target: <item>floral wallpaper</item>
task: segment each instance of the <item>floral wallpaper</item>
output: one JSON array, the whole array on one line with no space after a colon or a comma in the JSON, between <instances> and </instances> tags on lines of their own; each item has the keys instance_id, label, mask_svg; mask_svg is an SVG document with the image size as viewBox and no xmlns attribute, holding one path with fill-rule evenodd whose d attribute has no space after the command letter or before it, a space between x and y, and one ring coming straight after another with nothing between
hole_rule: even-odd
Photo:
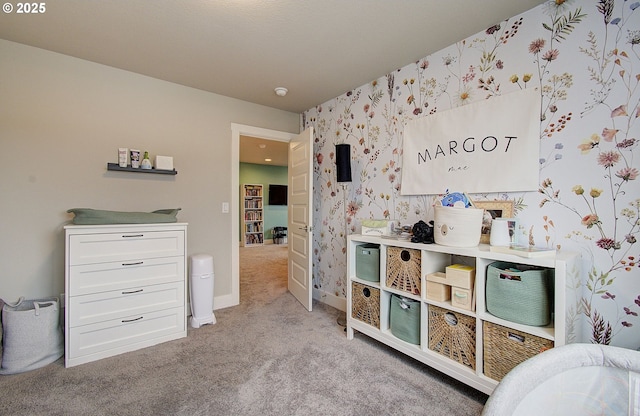
<instances>
[{"instance_id":1,"label":"floral wallpaper","mask_svg":"<svg viewBox=\"0 0 640 416\"><path fill-rule=\"evenodd\" d=\"M540 125L539 192L470 195L475 200L513 200L519 224L518 238L539 246L557 247L581 253L582 271L576 283L582 296L573 312L584 337L575 341L609 344L634 349L640 348L640 208L639 148L640 84L640 2L621 0L552 0L512 18L303 113L303 128L313 126L315 135L314 222L314 285L319 291L339 297L346 297L345 223L349 233L359 233L361 219L387 218L405 226L433 219L433 195L401 197L403 126L408 120L526 88L538 88L541 94ZM334 145L340 143L351 144L353 181L345 184L335 182ZM443 194L448 184L442 183Z\"/></svg>"}]
</instances>

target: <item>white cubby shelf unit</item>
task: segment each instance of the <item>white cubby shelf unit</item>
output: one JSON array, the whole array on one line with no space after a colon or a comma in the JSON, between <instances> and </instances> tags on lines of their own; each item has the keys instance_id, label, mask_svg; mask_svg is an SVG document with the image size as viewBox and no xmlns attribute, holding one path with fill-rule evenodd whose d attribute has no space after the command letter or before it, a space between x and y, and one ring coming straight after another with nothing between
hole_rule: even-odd
<instances>
[{"instance_id":1,"label":"white cubby shelf unit","mask_svg":"<svg viewBox=\"0 0 640 416\"><path fill-rule=\"evenodd\" d=\"M486 244L468 248L461 248L432 244L425 244L373 236L349 235L348 240L347 267L347 339L352 340L356 331L375 339L486 394L490 394L499 382L484 374L483 341L483 323L487 322L552 341L555 347L575 341L575 314L579 300L579 285L574 284L579 277L579 256L575 253L558 251L555 256L532 258L526 258L509 254L491 252ZM518 324L492 315L486 310L485 288L487 266L497 261L545 267L553 270L553 305L551 323L547 326L541 327ZM475 369L465 365L429 348L429 309L431 305L475 319ZM462 309L452 305L450 300L442 302L426 298L426 276L435 272L444 272L446 267L452 264L466 264L475 266L475 310ZM388 247L395 247L419 250L421 257L420 295L418 295L386 286L387 252ZM393 293L420 302L420 345L412 344L395 337L390 329L390 301ZM356 318L353 312L353 286L355 282L379 292L379 328ZM380 245L380 282L374 282L356 277L356 247L366 243Z\"/></svg>"}]
</instances>

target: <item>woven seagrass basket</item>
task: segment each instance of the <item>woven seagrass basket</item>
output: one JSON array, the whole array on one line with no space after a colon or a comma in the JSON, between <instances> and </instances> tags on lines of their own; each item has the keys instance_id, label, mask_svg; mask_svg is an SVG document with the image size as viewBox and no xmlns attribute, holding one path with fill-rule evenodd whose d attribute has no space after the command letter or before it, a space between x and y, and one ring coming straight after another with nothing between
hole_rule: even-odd
<instances>
[{"instance_id":1,"label":"woven seagrass basket","mask_svg":"<svg viewBox=\"0 0 640 416\"><path fill-rule=\"evenodd\" d=\"M429 305L429 349L439 353L457 362L473 369L476 369L476 323L475 318L444 309L433 305Z\"/></svg>"},{"instance_id":2,"label":"woven seagrass basket","mask_svg":"<svg viewBox=\"0 0 640 416\"><path fill-rule=\"evenodd\" d=\"M376 288L370 287L357 282L352 282L352 317L380 329L380 290Z\"/></svg>"},{"instance_id":3,"label":"woven seagrass basket","mask_svg":"<svg viewBox=\"0 0 640 416\"><path fill-rule=\"evenodd\" d=\"M387 270L386 283L387 287L394 288L418 295L420 294L421 274L421 263L420 250L396 247L387 247Z\"/></svg>"},{"instance_id":4,"label":"woven seagrass basket","mask_svg":"<svg viewBox=\"0 0 640 416\"><path fill-rule=\"evenodd\" d=\"M532 357L554 346L553 341L518 331L485 321L483 325L484 371L485 375L495 380L499 381L510 371L519 364Z\"/></svg>"}]
</instances>

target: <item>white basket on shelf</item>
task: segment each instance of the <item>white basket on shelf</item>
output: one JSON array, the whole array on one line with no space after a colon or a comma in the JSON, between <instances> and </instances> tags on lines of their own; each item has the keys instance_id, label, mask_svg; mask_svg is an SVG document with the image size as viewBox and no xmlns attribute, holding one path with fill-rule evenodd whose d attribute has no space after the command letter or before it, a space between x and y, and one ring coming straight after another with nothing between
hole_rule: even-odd
<instances>
[{"instance_id":1,"label":"white basket on shelf","mask_svg":"<svg viewBox=\"0 0 640 416\"><path fill-rule=\"evenodd\" d=\"M478 245L480 241L483 215L484 209L435 206L434 233L434 239L437 244L456 247L474 247Z\"/></svg>"}]
</instances>

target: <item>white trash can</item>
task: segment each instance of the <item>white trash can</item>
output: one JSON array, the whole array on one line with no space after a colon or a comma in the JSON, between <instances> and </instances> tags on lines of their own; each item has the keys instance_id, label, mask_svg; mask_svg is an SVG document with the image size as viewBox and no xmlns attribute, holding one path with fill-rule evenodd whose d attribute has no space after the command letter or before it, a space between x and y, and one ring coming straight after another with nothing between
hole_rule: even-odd
<instances>
[{"instance_id":1,"label":"white trash can","mask_svg":"<svg viewBox=\"0 0 640 416\"><path fill-rule=\"evenodd\" d=\"M190 293L191 303L191 312L190 325L194 328L198 328L205 324L215 324L216 320L213 311L214 273L214 265L212 256L205 254L196 254L191 257Z\"/></svg>"}]
</instances>

